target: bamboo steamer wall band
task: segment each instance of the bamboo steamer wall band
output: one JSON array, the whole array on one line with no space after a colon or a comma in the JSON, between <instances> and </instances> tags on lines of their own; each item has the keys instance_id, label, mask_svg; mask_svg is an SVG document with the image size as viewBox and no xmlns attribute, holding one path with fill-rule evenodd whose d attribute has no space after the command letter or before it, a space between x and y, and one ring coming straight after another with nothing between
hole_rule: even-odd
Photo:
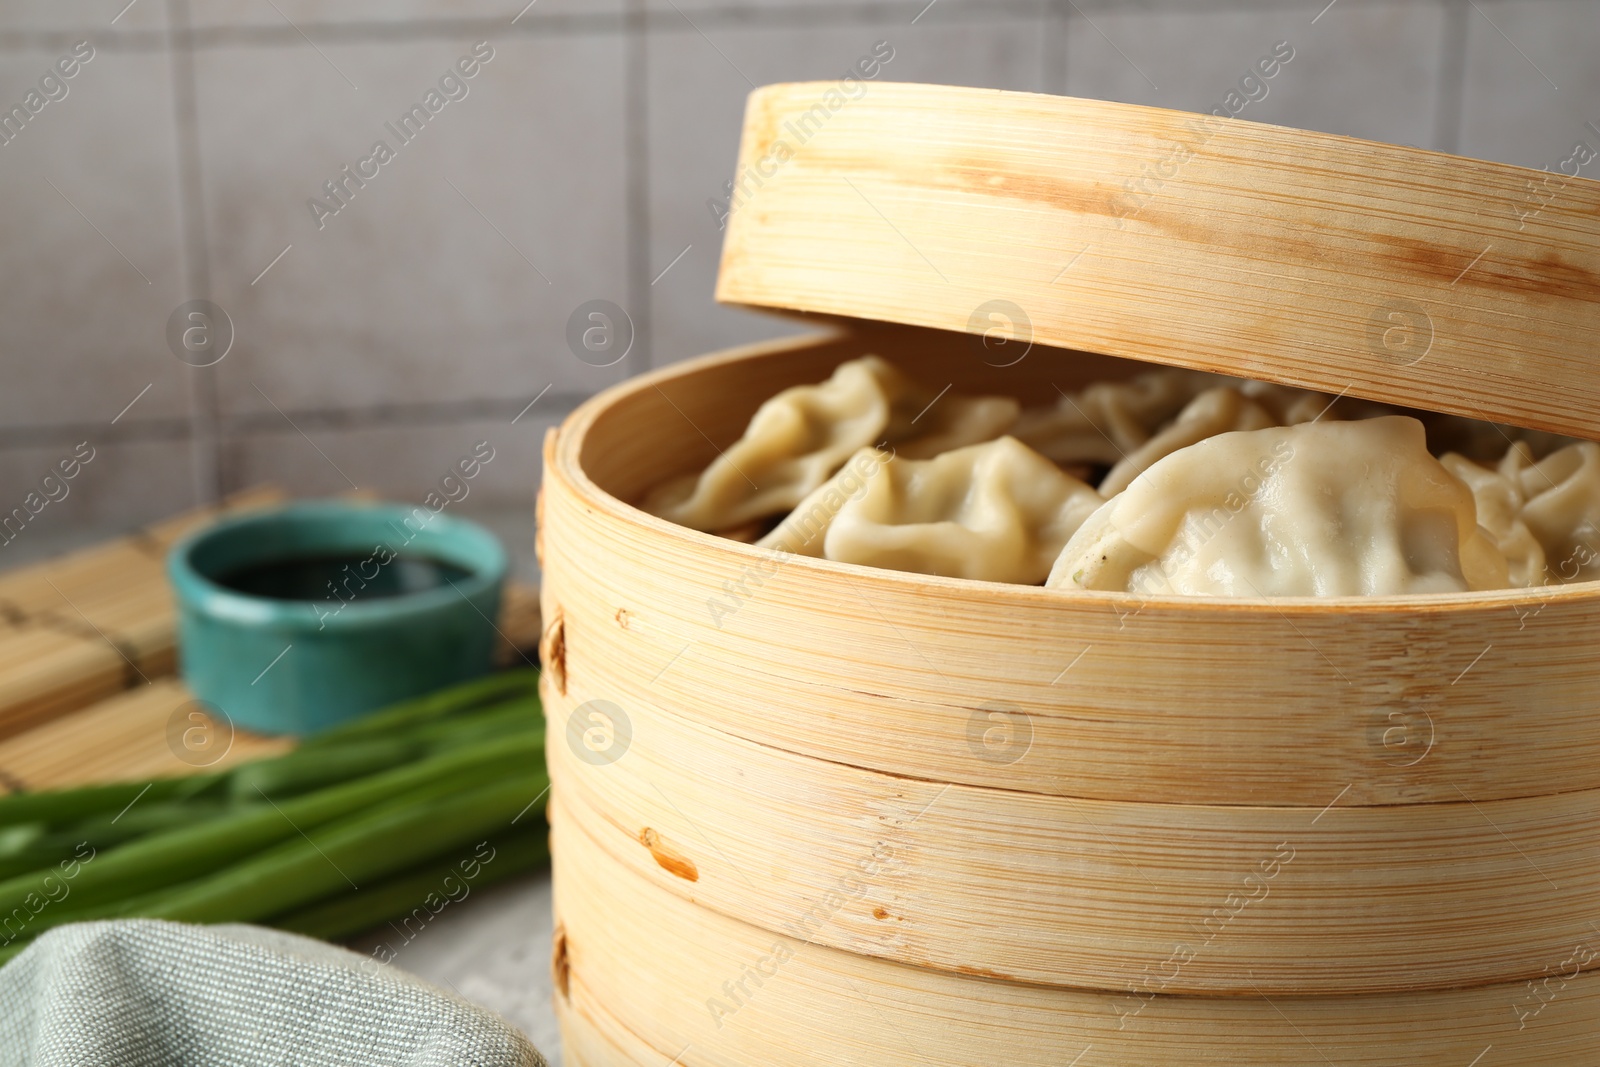
<instances>
[{"instance_id":1,"label":"bamboo steamer wall band","mask_svg":"<svg viewBox=\"0 0 1600 1067\"><path fill-rule=\"evenodd\" d=\"M911 967L774 935L663 891L615 860L573 823L563 797L552 808L558 938L557 1001L569 1047L579 1048L582 1067L750 1067L795 1067L820 1063L907 1067L936 1063L949 1067L1065 1067L1082 1053L1079 1067L1294 1067L1331 1062L1346 1067L1392 1067L1396 1064L1469 1067L1477 1056L1500 1067L1592 1067L1600 1007L1600 975L1555 976L1535 992L1527 982L1433 992L1349 997L1153 997L1048 988ZM1571 947L1551 968L1570 958Z\"/></svg>"},{"instance_id":2,"label":"bamboo steamer wall band","mask_svg":"<svg viewBox=\"0 0 1600 1067\"><path fill-rule=\"evenodd\" d=\"M1538 978L1578 942L1600 939L1591 922L1600 907L1600 791L1492 802L1316 809L1107 802L909 780L783 752L693 725L651 705L629 702L633 745L623 759L590 764L566 743L565 724L593 694L570 679L567 697L548 691L546 709L561 729L546 748L567 816L611 855L663 889L759 927L855 952L961 973L1103 990L1141 989L1157 975L1164 993L1386 992ZM1165 971L1183 954L1193 954L1173 976Z\"/></svg>"},{"instance_id":3,"label":"bamboo steamer wall band","mask_svg":"<svg viewBox=\"0 0 1600 1067\"><path fill-rule=\"evenodd\" d=\"M828 84L774 85L755 91L749 101L717 295L722 301L960 330L986 329L996 297L1019 309L1039 343L1236 374L1600 439L1600 181L1567 178L1552 197L1542 172L1337 136L1117 103L956 87L876 83L838 108L824 103Z\"/></svg>"},{"instance_id":4,"label":"bamboo steamer wall band","mask_svg":"<svg viewBox=\"0 0 1600 1067\"><path fill-rule=\"evenodd\" d=\"M1306 805L1484 801L1600 787L1600 670L1594 650L1600 627L1600 590L1586 586L1419 598L1241 601L1083 593L942 579L790 558L660 521L626 504L659 480L709 461L718 446L735 439L759 402L787 385L822 379L839 362L868 350L918 363L928 380L1043 397L1106 373L1107 362L1033 355L1003 372L984 366L966 337L899 331L837 340L777 342L666 369L610 390L572 414L547 454L543 497L544 615L563 635L567 671L612 702L646 701L733 735L806 755L917 778L1076 797L1165 803ZM1020 731L992 752L986 740L996 725Z\"/></svg>"}]
</instances>

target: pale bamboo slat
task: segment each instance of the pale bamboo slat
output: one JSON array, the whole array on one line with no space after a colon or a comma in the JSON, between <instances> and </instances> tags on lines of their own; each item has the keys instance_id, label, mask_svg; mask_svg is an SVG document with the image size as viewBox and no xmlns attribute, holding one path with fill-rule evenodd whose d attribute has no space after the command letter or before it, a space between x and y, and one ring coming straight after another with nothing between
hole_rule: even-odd
<instances>
[{"instance_id":1,"label":"pale bamboo slat","mask_svg":"<svg viewBox=\"0 0 1600 1067\"><path fill-rule=\"evenodd\" d=\"M722 301L975 332L997 328L1007 337L1023 316L1034 341L1239 375L1600 438L1600 228L1600 182L1326 134L1110 102L946 86L870 83L861 98L824 106L831 83L764 86L750 96L716 295ZM1021 311L987 312L999 297Z\"/></svg>"},{"instance_id":2,"label":"pale bamboo slat","mask_svg":"<svg viewBox=\"0 0 1600 1067\"><path fill-rule=\"evenodd\" d=\"M87 638L113 644L147 676L172 671L176 649L177 607L162 567L141 575L136 583L100 586L91 590L85 607L75 597L72 605L38 612L33 617L38 625L80 634Z\"/></svg>"},{"instance_id":3,"label":"pale bamboo slat","mask_svg":"<svg viewBox=\"0 0 1600 1067\"><path fill-rule=\"evenodd\" d=\"M19 625L0 629L0 738L128 687L170 673L176 668L176 614L164 572L165 552L175 540L217 517L271 504L284 499L283 490L266 485L232 495L217 506L192 510L131 535L0 574L0 612Z\"/></svg>"},{"instance_id":4,"label":"pale bamboo slat","mask_svg":"<svg viewBox=\"0 0 1600 1067\"><path fill-rule=\"evenodd\" d=\"M57 629L31 622L0 627L0 739L74 709L113 694L140 680L126 658L99 636Z\"/></svg>"},{"instance_id":5,"label":"pale bamboo slat","mask_svg":"<svg viewBox=\"0 0 1600 1067\"><path fill-rule=\"evenodd\" d=\"M59 616L79 626L94 626L96 610L104 598L114 598L130 590L159 585L163 577L162 561L148 552L137 540L128 536L55 559L0 574L0 602L19 619L35 619L47 615Z\"/></svg>"},{"instance_id":6,"label":"pale bamboo slat","mask_svg":"<svg viewBox=\"0 0 1600 1067\"><path fill-rule=\"evenodd\" d=\"M282 753L293 747L292 739L263 737L235 730L230 747L212 763L200 766L180 758L169 743L169 725L176 713L188 726L187 709L192 697L176 679L166 678L134 688L0 742L0 776L9 788L50 789L107 781L133 780L220 770L247 760Z\"/></svg>"},{"instance_id":7,"label":"pale bamboo slat","mask_svg":"<svg viewBox=\"0 0 1600 1067\"><path fill-rule=\"evenodd\" d=\"M569 1067L662 1067L664 1062L671 1067L670 1059L646 1044L624 1026L592 995L581 989L573 996L570 989L565 993L557 992L554 998L555 1013L561 1029L563 1062Z\"/></svg>"},{"instance_id":8,"label":"pale bamboo slat","mask_svg":"<svg viewBox=\"0 0 1600 1067\"><path fill-rule=\"evenodd\" d=\"M951 1067L1062 1067L1093 1046L1081 1063L1105 1067L1299 1067L1327 1062L1347 1067L1391 1067L1395 1064L1469 1065L1492 1045L1493 1062L1504 1067L1590 1067L1600 1034L1600 979L1593 974L1551 982L1535 993L1528 982L1424 993L1331 997L1142 997L1028 985L906 966L781 936L723 916L650 884L597 845L569 817L570 798L562 795L552 810L557 918L564 946L565 992L556 993L566 1040L581 1053L583 1067L630 1067L675 1062L684 1067L772 1067L824 1063L904 1067L937 1063ZM1570 948L1550 964L1558 971Z\"/></svg>"},{"instance_id":9,"label":"pale bamboo slat","mask_svg":"<svg viewBox=\"0 0 1600 1067\"><path fill-rule=\"evenodd\" d=\"M551 774L569 816L615 858L663 889L757 926L855 952L962 973L1104 990L1136 989L1181 950L1193 957L1161 986L1166 993L1355 993L1434 988L1538 978L1575 943L1600 937L1590 924L1600 904L1600 790L1512 800L1349 808L1330 801L1328 809L1182 805L1083 800L900 778L752 744L649 705L631 705L631 744L615 763L579 759L567 738L589 727L582 706L596 695L570 678L566 697L546 688ZM827 902L845 886L858 893L836 909ZM812 930L799 917L826 914L829 920Z\"/></svg>"},{"instance_id":10,"label":"pale bamboo slat","mask_svg":"<svg viewBox=\"0 0 1600 1067\"><path fill-rule=\"evenodd\" d=\"M841 339L792 338L672 366L620 385L576 410L548 447L543 502L546 624L562 636L566 671L592 691L625 706L651 704L757 743L892 774L1062 796L1187 804L1324 805L1341 792L1344 804L1481 801L1600 788L1600 698L1593 635L1600 632L1600 592L1594 584L1477 594L1330 600L1147 598L944 579L795 558L676 526L631 507L650 485L703 464L737 436L758 404L784 386L823 379L836 363L868 351L910 361L930 384L1003 392L1043 403L1090 378L1129 373L1129 363L1087 357L1071 365L1027 359L1001 371L985 366L965 338L888 327ZM995 724L1016 727L1016 746L984 741Z\"/></svg>"}]
</instances>

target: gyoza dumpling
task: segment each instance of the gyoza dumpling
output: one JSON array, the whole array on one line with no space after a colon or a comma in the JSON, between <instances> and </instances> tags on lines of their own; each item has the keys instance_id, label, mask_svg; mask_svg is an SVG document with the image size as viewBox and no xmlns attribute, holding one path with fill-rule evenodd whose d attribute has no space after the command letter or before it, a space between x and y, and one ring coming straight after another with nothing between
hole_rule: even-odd
<instances>
[{"instance_id":1,"label":"gyoza dumpling","mask_svg":"<svg viewBox=\"0 0 1600 1067\"><path fill-rule=\"evenodd\" d=\"M1309 421L1371 418L1401 413L1397 408L1379 402L1346 396L1340 396L1279 384L1250 380L1240 380L1236 386L1242 394L1268 410L1280 425L1294 425Z\"/></svg>"},{"instance_id":2,"label":"gyoza dumpling","mask_svg":"<svg viewBox=\"0 0 1600 1067\"><path fill-rule=\"evenodd\" d=\"M1418 416L1426 426L1431 447L1436 454L1455 453L1483 466L1495 465L1506 453L1507 447L1515 442L1525 444L1532 458L1544 457L1575 443L1578 439L1545 431L1534 430L1446 413L1420 412Z\"/></svg>"},{"instance_id":3,"label":"gyoza dumpling","mask_svg":"<svg viewBox=\"0 0 1600 1067\"><path fill-rule=\"evenodd\" d=\"M1600 576L1600 444L1581 442L1570 444L1536 461L1534 447L1521 439L1508 449L1496 469L1486 468L1458 455L1445 455L1442 462L1474 489L1480 521L1498 541L1511 563L1513 583L1523 585L1592 580Z\"/></svg>"},{"instance_id":4,"label":"gyoza dumpling","mask_svg":"<svg viewBox=\"0 0 1600 1067\"><path fill-rule=\"evenodd\" d=\"M1328 411L1333 397L1325 394L1279 384L1256 381L1244 381L1237 386L1240 393L1266 410L1279 425L1294 425L1315 420Z\"/></svg>"},{"instance_id":5,"label":"gyoza dumpling","mask_svg":"<svg viewBox=\"0 0 1600 1067\"><path fill-rule=\"evenodd\" d=\"M1157 428L1171 419L1203 389L1226 380L1214 375L1178 369L1163 369L1143 373L1123 381L1094 383L1076 394L1063 395L1055 405L1024 410L1011 431L1013 437L1061 465L1113 464L1148 441Z\"/></svg>"},{"instance_id":6,"label":"gyoza dumpling","mask_svg":"<svg viewBox=\"0 0 1600 1067\"><path fill-rule=\"evenodd\" d=\"M1042 581L1072 532L1102 501L1096 492L1013 438L1002 437L994 441L946 452L929 460L909 460L871 449L861 450L839 474L800 504L782 524L758 544L831 560L928 574L1035 585Z\"/></svg>"},{"instance_id":7,"label":"gyoza dumpling","mask_svg":"<svg viewBox=\"0 0 1600 1067\"><path fill-rule=\"evenodd\" d=\"M1279 425L1279 420L1264 406L1231 386L1219 386L1202 392L1184 408L1177 418L1148 441L1115 464L1098 487L1102 496L1110 498L1122 492L1141 474L1163 457L1222 432L1253 430Z\"/></svg>"},{"instance_id":8,"label":"gyoza dumpling","mask_svg":"<svg viewBox=\"0 0 1600 1067\"><path fill-rule=\"evenodd\" d=\"M700 473L670 481L647 496L643 509L679 524L706 531L726 529L787 511L832 476L857 449L885 441L919 454L989 439L1004 431L1016 417L1019 405L1007 398L971 398L948 394L935 401L936 394L917 385L884 359L870 355L841 364L826 382L789 388L761 404L741 437Z\"/></svg>"},{"instance_id":9,"label":"gyoza dumpling","mask_svg":"<svg viewBox=\"0 0 1600 1067\"><path fill-rule=\"evenodd\" d=\"M1393 413L1393 409L1379 403L1271 383L1214 377L1223 384L1206 389L1189 402L1173 421L1163 426L1152 438L1117 462L1097 488L1107 499L1123 491L1137 476L1162 457L1217 433L1258 429L1279 425L1292 425L1324 419L1369 418Z\"/></svg>"},{"instance_id":10,"label":"gyoza dumpling","mask_svg":"<svg viewBox=\"0 0 1600 1067\"><path fill-rule=\"evenodd\" d=\"M1474 497L1478 522L1507 558L1510 584L1522 588L1546 584L1547 559L1544 547L1521 518L1527 497L1513 467L1510 474L1484 467L1458 454L1449 453L1441 457L1441 463L1470 489ZM1525 455L1525 446L1514 446L1513 453ZM1517 457L1508 454L1508 462L1514 462Z\"/></svg>"},{"instance_id":11,"label":"gyoza dumpling","mask_svg":"<svg viewBox=\"0 0 1600 1067\"><path fill-rule=\"evenodd\" d=\"M995 439L1012 427L1020 414L1020 405L1013 398L993 396L966 396L947 390L941 393L920 385L901 375L897 387L891 390L891 416L883 438L898 456L907 459L927 459L951 450Z\"/></svg>"},{"instance_id":12,"label":"gyoza dumpling","mask_svg":"<svg viewBox=\"0 0 1600 1067\"><path fill-rule=\"evenodd\" d=\"M1162 458L1086 521L1060 555L1046 584L1066 588L1225 596L1344 596L1466 591L1509 587L1506 559L1479 527L1472 492L1427 451L1423 426L1412 418L1393 416L1350 422L1319 422L1216 435Z\"/></svg>"},{"instance_id":13,"label":"gyoza dumpling","mask_svg":"<svg viewBox=\"0 0 1600 1067\"><path fill-rule=\"evenodd\" d=\"M1560 449L1533 464L1532 451L1525 443L1512 450L1501 470L1515 464L1515 474L1528 498L1519 517L1543 545L1552 577L1563 581L1585 581L1600 577L1600 488L1600 443L1580 442Z\"/></svg>"}]
</instances>

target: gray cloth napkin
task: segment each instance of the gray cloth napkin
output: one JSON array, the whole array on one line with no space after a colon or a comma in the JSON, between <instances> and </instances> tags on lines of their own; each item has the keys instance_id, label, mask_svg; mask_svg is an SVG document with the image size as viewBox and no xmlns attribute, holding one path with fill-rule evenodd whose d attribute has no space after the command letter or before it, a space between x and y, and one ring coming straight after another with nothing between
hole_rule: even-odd
<instances>
[{"instance_id":1,"label":"gray cloth napkin","mask_svg":"<svg viewBox=\"0 0 1600 1067\"><path fill-rule=\"evenodd\" d=\"M68 924L46 933L0 971L0 1066L46 1067L399 1067L545 1067L545 1060L520 1033L493 1014L389 965L310 938L247 925L194 926L149 919Z\"/></svg>"}]
</instances>

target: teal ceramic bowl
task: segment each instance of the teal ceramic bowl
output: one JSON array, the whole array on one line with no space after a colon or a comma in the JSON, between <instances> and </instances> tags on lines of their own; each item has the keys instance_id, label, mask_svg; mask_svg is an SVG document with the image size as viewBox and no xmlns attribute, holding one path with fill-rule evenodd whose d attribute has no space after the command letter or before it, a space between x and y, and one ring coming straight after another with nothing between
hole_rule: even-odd
<instances>
[{"instance_id":1,"label":"teal ceramic bowl","mask_svg":"<svg viewBox=\"0 0 1600 1067\"><path fill-rule=\"evenodd\" d=\"M335 501L312 501L223 521L174 546L167 563L180 611L179 644L182 678L198 699L215 706L239 727L272 734L309 734L394 702L487 672L492 666L498 610L508 561L498 540L481 526L426 509Z\"/></svg>"}]
</instances>

